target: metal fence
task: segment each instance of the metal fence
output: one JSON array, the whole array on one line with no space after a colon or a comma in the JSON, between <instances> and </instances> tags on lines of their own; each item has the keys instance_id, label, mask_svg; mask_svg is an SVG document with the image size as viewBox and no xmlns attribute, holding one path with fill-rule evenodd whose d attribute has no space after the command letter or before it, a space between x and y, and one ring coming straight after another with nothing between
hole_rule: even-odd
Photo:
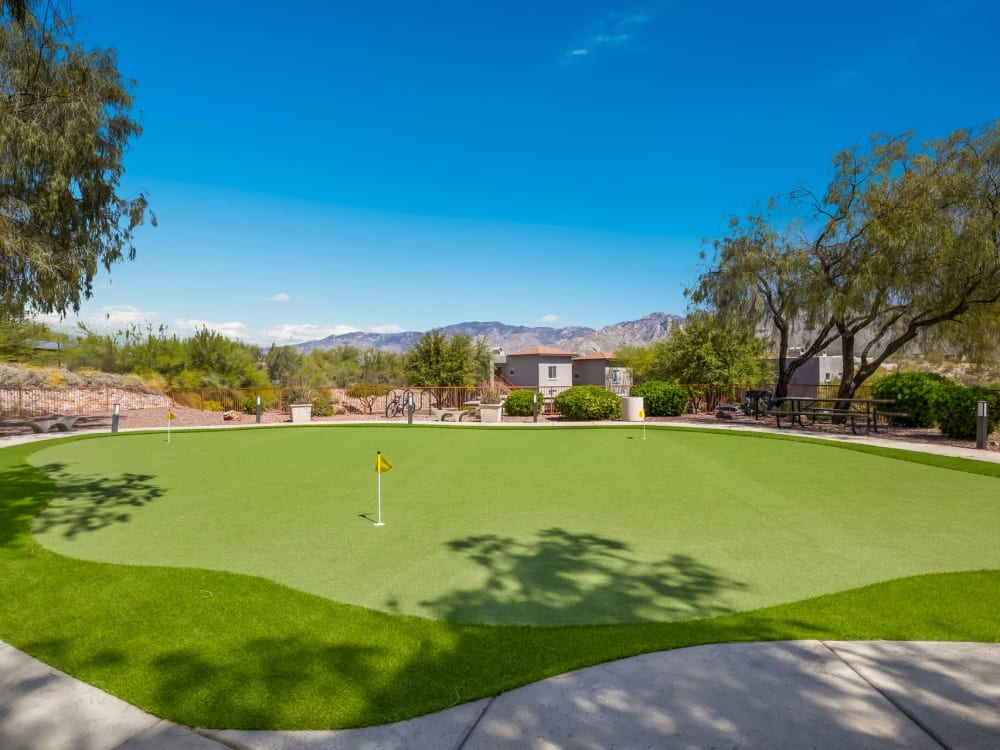
<instances>
[{"instance_id":1,"label":"metal fence","mask_svg":"<svg viewBox=\"0 0 1000 750\"><path fill-rule=\"evenodd\" d=\"M402 414L411 394L416 412L430 415L434 408L458 409L475 407L482 398L483 387L410 387L379 385L342 387L280 387L184 389L140 387L0 387L0 416L35 416L49 414L109 415L116 403L124 410L180 406L206 411L235 411L254 414L259 397L262 410L287 412L292 403L310 403L320 410L366 416ZM774 391L774 383L738 385L688 384L683 386L690 395L692 410L712 412L719 404L740 404L748 390ZM806 386L793 385L788 394L834 398L839 387L836 383ZM552 413L555 399L566 387L515 388L538 391L543 412ZM618 396L628 396L630 385L605 386ZM870 398L870 387L866 385L857 390L856 398Z\"/></svg>"},{"instance_id":2,"label":"metal fence","mask_svg":"<svg viewBox=\"0 0 1000 750\"><path fill-rule=\"evenodd\" d=\"M43 387L0 387L0 416L35 416L49 414L110 414L114 404L119 404L122 409L139 409L165 407L171 405L171 398L167 392L147 387Z\"/></svg>"}]
</instances>

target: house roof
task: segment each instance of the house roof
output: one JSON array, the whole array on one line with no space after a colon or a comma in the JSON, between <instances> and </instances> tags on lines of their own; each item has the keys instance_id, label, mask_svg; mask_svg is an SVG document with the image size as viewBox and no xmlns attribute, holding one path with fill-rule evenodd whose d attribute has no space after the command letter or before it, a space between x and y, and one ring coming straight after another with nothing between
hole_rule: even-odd
<instances>
[{"instance_id":1,"label":"house roof","mask_svg":"<svg viewBox=\"0 0 1000 750\"><path fill-rule=\"evenodd\" d=\"M549 356L576 357L575 353L546 346L536 346L531 348L508 354L507 357L518 356Z\"/></svg>"},{"instance_id":2,"label":"house roof","mask_svg":"<svg viewBox=\"0 0 1000 750\"><path fill-rule=\"evenodd\" d=\"M615 356L614 352L597 352L589 354L578 356L573 359L577 360L609 360L614 359Z\"/></svg>"}]
</instances>

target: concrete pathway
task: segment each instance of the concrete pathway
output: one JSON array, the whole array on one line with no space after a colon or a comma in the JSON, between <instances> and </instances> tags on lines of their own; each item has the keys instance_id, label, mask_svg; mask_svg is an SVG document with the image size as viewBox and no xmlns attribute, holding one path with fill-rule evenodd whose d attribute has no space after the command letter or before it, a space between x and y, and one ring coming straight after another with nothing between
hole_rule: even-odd
<instances>
[{"instance_id":1,"label":"concrete pathway","mask_svg":"<svg viewBox=\"0 0 1000 750\"><path fill-rule=\"evenodd\" d=\"M414 750L596 750L602 748L810 748L822 749L883 748L995 750L1000 747L1000 644L921 642L838 642L798 641L710 645L640 656L576 671L439 713L385 726L341 731L266 731L192 730L159 719L56 670L0 642L0 747L4 750Z\"/></svg>"}]
</instances>

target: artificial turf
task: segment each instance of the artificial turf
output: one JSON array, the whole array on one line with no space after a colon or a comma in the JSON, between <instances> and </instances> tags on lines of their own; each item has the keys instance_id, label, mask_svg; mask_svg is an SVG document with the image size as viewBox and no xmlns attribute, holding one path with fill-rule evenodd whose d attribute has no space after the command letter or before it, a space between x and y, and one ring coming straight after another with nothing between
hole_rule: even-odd
<instances>
[{"instance_id":1,"label":"artificial turf","mask_svg":"<svg viewBox=\"0 0 1000 750\"><path fill-rule=\"evenodd\" d=\"M39 450L30 460L55 478L57 495L33 525L40 544L69 557L122 564L184 566L257 575L328 599L391 612L465 623L551 625L681 620L768 606L914 574L1000 566L1000 548L992 531L1000 526L996 478L902 462L812 442L751 439L739 435L670 430L609 429L502 429L352 426L180 433L167 445L162 434L125 435L64 443ZM384 527L373 527L377 509L376 449L395 465L382 479Z\"/></svg>"},{"instance_id":2,"label":"artificial turf","mask_svg":"<svg viewBox=\"0 0 1000 750\"><path fill-rule=\"evenodd\" d=\"M1000 626L995 615L1000 598L1000 573L992 571L923 575L759 610L688 620L577 627L504 627L463 624L395 615L337 602L255 577L219 571L84 562L46 551L29 535L30 526L56 490L52 477L23 462L38 445L0 450L0 638L164 717L187 724L239 728L326 728L380 723L431 711L584 665L642 652L710 642L786 638L874 638L1000 640ZM77 473L91 478L75 487L111 502L145 482L164 490L135 505L97 508L98 520L81 521L79 536L131 525L133 519L167 500L175 488L160 475L149 477L124 465L102 477L93 466ZM374 431L380 446L396 466L384 479L387 500L389 479L407 467L387 441L390 433ZM979 522L962 510L944 535L978 536L982 530L958 526ZM927 546L936 545L933 523L910 528L906 519L899 519L906 536L925 534ZM943 473L945 486L962 486L964 472L934 468L922 480ZM387 512L387 527L361 529L369 534L385 531L402 522L402 505ZM74 473L47 460L42 462L61 481ZM232 456L217 473L228 477L238 460ZM733 445L718 435L714 450L730 452ZM879 458L880 471L892 473L897 462ZM978 498L981 505L996 505L996 491ZM455 430L455 439L473 438L477 431ZM901 472L923 471L921 463L906 463ZM697 598L703 594L697 587L675 593ZM108 438L73 444L103 443L119 450ZM937 500L949 505L957 498L950 492ZM58 446L50 446L30 458L34 462ZM615 538L604 527L592 533ZM882 535L891 538L895 526L888 525ZM234 469L246 472L256 467L240 464ZM362 431L347 441L362 443ZM825 454L841 453L834 447L823 447ZM959 460L951 468L970 468ZM426 441L438 434L424 431Z\"/></svg>"}]
</instances>

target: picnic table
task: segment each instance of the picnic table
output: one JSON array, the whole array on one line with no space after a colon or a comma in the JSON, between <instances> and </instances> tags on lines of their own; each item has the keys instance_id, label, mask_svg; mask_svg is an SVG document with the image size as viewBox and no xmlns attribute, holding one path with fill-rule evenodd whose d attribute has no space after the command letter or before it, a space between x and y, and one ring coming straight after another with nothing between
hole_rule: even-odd
<instances>
[{"instance_id":1,"label":"picnic table","mask_svg":"<svg viewBox=\"0 0 1000 750\"><path fill-rule=\"evenodd\" d=\"M776 417L778 427L782 427L782 419L791 427L799 426L804 427L813 425L818 421L841 419L850 423L853 434L860 434L862 427L864 433L879 432L879 418L886 419L886 429L890 424L893 417L906 416L889 410L895 403L895 399L845 398L830 397L784 397L775 399L775 406L769 413Z\"/></svg>"}]
</instances>

